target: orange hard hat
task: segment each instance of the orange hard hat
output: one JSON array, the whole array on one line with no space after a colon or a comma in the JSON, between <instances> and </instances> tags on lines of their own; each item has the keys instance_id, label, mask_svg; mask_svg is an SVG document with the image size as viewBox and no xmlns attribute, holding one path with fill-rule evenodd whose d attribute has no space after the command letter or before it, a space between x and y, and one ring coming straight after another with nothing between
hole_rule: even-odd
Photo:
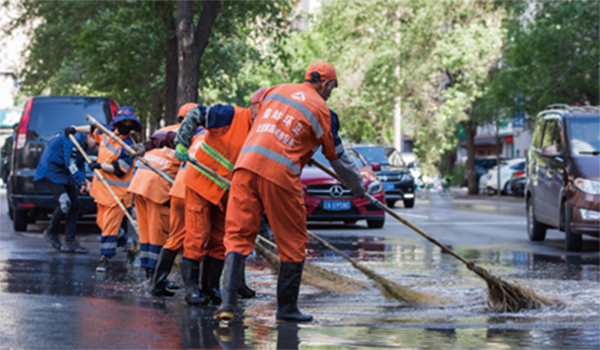
<instances>
[{"instance_id":1,"label":"orange hard hat","mask_svg":"<svg viewBox=\"0 0 600 350\"><path fill-rule=\"evenodd\" d=\"M264 87L259 89L252 95L251 102L251 104L254 104L260 102L260 100L266 92L267 90L268 92L268 88Z\"/></svg>"},{"instance_id":2,"label":"orange hard hat","mask_svg":"<svg viewBox=\"0 0 600 350\"><path fill-rule=\"evenodd\" d=\"M187 103L180 107L177 117L180 118L185 118L185 117L189 111L199 106L198 105L197 103Z\"/></svg>"},{"instance_id":3,"label":"orange hard hat","mask_svg":"<svg viewBox=\"0 0 600 350\"><path fill-rule=\"evenodd\" d=\"M337 82L337 77L335 69L331 64L321 61L310 64L306 72L305 79L310 81L311 77L311 73L316 72L320 74L322 81L335 81L335 87L339 86Z\"/></svg>"}]
</instances>

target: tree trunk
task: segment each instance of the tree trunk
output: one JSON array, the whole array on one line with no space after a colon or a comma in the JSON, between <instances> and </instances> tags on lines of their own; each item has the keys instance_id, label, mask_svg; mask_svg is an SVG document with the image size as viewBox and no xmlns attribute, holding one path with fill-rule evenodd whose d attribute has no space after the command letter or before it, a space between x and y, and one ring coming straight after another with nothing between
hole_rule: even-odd
<instances>
[{"instance_id":1,"label":"tree trunk","mask_svg":"<svg viewBox=\"0 0 600 350\"><path fill-rule=\"evenodd\" d=\"M463 125L465 132L467 144L467 155L468 159L467 161L468 183L469 194L473 195L478 194L479 190L477 180L475 168L475 150L474 139L476 134L477 124L472 121L465 121Z\"/></svg>"},{"instance_id":2,"label":"tree trunk","mask_svg":"<svg viewBox=\"0 0 600 350\"><path fill-rule=\"evenodd\" d=\"M177 115L179 106L177 98L178 80L178 46L176 30L176 19L171 16L167 28L169 36L167 39L166 48L166 66L165 99L165 126L176 124Z\"/></svg>"},{"instance_id":3,"label":"tree trunk","mask_svg":"<svg viewBox=\"0 0 600 350\"><path fill-rule=\"evenodd\" d=\"M177 105L180 106L188 102L198 102L199 67L201 58L208 43L211 31L218 12L220 1L211 1L207 0L203 1L202 12L196 29L193 22L193 1L177 0L177 29L178 51L178 66Z\"/></svg>"}]
</instances>

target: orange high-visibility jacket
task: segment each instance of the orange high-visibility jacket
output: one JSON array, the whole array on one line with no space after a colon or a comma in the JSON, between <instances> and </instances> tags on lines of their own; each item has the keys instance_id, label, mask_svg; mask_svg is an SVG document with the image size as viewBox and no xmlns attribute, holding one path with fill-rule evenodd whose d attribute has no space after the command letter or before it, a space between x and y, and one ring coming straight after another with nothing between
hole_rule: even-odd
<instances>
[{"instance_id":1,"label":"orange high-visibility jacket","mask_svg":"<svg viewBox=\"0 0 600 350\"><path fill-rule=\"evenodd\" d=\"M189 167L189 162L185 162L181 164L173 185L169 193L170 197L176 197L181 199L185 199L185 190L186 186L184 180L185 175ZM204 139L207 131L202 128L193 136L189 150L189 154L194 154L199 148Z\"/></svg>"},{"instance_id":2,"label":"orange high-visibility jacket","mask_svg":"<svg viewBox=\"0 0 600 350\"><path fill-rule=\"evenodd\" d=\"M284 84L272 88L263 96L256 119L236 164L236 169L242 168L249 170L286 189L301 191L301 183L300 176L302 169L310 159L319 146L322 146L322 152L328 160L338 159L331 127L330 111L323 99L309 82L301 84Z\"/></svg>"},{"instance_id":3,"label":"orange high-visibility jacket","mask_svg":"<svg viewBox=\"0 0 600 350\"><path fill-rule=\"evenodd\" d=\"M97 163L111 164L117 162L122 171L125 172L125 176L119 177L114 174L98 169L104 177L116 195L123 203L127 207L132 205L132 195L127 192L129 186L133 176L133 160L120 145L108 137L100 130L96 129L93 134L93 136L99 144ZM95 202L110 207L118 205L110 193L97 177L94 175L90 195L94 198ZM130 135L120 135L119 138L129 145L136 143Z\"/></svg>"},{"instance_id":4,"label":"orange high-visibility jacket","mask_svg":"<svg viewBox=\"0 0 600 350\"><path fill-rule=\"evenodd\" d=\"M194 158L227 179L231 180L233 171L240 152L252 125L251 113L249 109L235 106L217 105L207 109L206 125L207 133L199 148L194 154ZM218 205L222 197L229 188L227 184L223 183L192 164L190 170L185 173L184 184L213 204Z\"/></svg>"},{"instance_id":5,"label":"orange high-visibility jacket","mask_svg":"<svg viewBox=\"0 0 600 350\"><path fill-rule=\"evenodd\" d=\"M143 196L151 200L156 203L161 204L166 203L169 199L169 192L172 186L164 179L152 170L138 160L136 163L136 170L128 190L128 192ZM175 150L165 147L151 150L145 153L144 158L152 164L168 173L175 178L181 162L175 155ZM155 134L171 132L176 132L179 128L179 124L175 124L158 130Z\"/></svg>"}]
</instances>

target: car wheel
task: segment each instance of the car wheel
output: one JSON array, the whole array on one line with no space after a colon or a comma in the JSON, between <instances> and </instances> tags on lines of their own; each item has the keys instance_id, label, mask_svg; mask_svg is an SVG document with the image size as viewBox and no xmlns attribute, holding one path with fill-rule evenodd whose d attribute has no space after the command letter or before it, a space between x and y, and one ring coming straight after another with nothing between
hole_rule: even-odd
<instances>
[{"instance_id":1,"label":"car wheel","mask_svg":"<svg viewBox=\"0 0 600 350\"><path fill-rule=\"evenodd\" d=\"M528 199L526 204L527 212L527 228L528 234L530 241L544 241L546 234L547 226L537 221L535 217L534 210L532 203L532 199Z\"/></svg>"},{"instance_id":2,"label":"car wheel","mask_svg":"<svg viewBox=\"0 0 600 350\"><path fill-rule=\"evenodd\" d=\"M414 198L410 198L412 199L404 199L404 207L407 208L413 208L414 206L414 200L415 202Z\"/></svg>"},{"instance_id":3,"label":"car wheel","mask_svg":"<svg viewBox=\"0 0 600 350\"><path fill-rule=\"evenodd\" d=\"M387 207L392 208L396 207L395 206L396 200L392 200L388 199L387 201L386 199L386 203Z\"/></svg>"},{"instance_id":4,"label":"car wheel","mask_svg":"<svg viewBox=\"0 0 600 350\"><path fill-rule=\"evenodd\" d=\"M7 198L8 210L8 214L10 219L13 220L14 220L14 216L12 207L10 203Z\"/></svg>"},{"instance_id":5,"label":"car wheel","mask_svg":"<svg viewBox=\"0 0 600 350\"><path fill-rule=\"evenodd\" d=\"M565 203L564 207L565 213L564 211L565 235L565 243L567 251L581 251L582 247L582 236L573 232L571 228L571 207L569 203Z\"/></svg>"},{"instance_id":6,"label":"car wheel","mask_svg":"<svg viewBox=\"0 0 600 350\"><path fill-rule=\"evenodd\" d=\"M13 224L13 229L16 231L26 231L28 222L28 212L24 210L14 210L13 215L14 215Z\"/></svg>"},{"instance_id":7,"label":"car wheel","mask_svg":"<svg viewBox=\"0 0 600 350\"><path fill-rule=\"evenodd\" d=\"M383 228L383 227L385 223L385 218L381 218L383 219L379 219L367 220L368 227L372 229L379 228Z\"/></svg>"}]
</instances>

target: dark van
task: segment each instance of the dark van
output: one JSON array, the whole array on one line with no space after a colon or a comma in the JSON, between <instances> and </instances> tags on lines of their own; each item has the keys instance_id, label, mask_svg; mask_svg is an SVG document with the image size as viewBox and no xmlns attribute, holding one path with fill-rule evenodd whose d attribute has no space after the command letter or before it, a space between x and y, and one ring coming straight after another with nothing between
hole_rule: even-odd
<instances>
[{"instance_id":1,"label":"dark van","mask_svg":"<svg viewBox=\"0 0 600 350\"><path fill-rule=\"evenodd\" d=\"M580 251L582 247L582 234L598 237L600 232L600 109L596 107L573 107L566 105L551 105L537 116L531 146L528 151L526 174L526 202L529 240L534 241L543 241L548 228L560 229L565 232L566 249L570 251Z\"/></svg>"},{"instance_id":2,"label":"dark van","mask_svg":"<svg viewBox=\"0 0 600 350\"><path fill-rule=\"evenodd\" d=\"M42 153L50 140L70 125L87 125L85 118L88 114L99 120L109 123L116 114L118 107L114 100L107 98L76 96L41 96L30 98L25 105L14 144L13 160L8 181L8 194L9 214L13 220L13 226L16 231L25 231L28 223L33 223L37 220L44 220L53 212L57 203L48 188L42 182L34 183L33 179ZM81 206L80 215L95 213L97 208L91 197L83 194L80 198ZM86 166L88 179L91 180L92 174Z\"/></svg>"}]
</instances>

